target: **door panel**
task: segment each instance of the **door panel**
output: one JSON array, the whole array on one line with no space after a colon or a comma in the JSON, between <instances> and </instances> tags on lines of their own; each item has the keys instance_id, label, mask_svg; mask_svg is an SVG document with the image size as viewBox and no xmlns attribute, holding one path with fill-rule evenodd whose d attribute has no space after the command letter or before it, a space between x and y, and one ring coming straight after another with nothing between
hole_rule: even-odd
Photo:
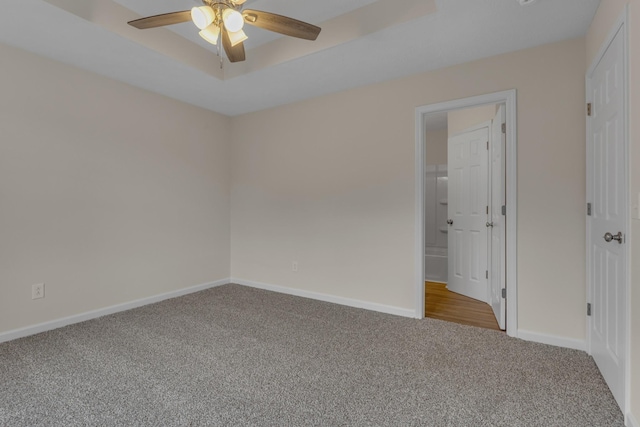
<instances>
[{"instance_id":1,"label":"door panel","mask_svg":"<svg viewBox=\"0 0 640 427\"><path fill-rule=\"evenodd\" d=\"M624 125L624 95L622 91L624 34L618 32L591 76L592 115L589 120L591 132L587 144L589 162L587 166L589 200L592 204L592 216L588 217L589 241L589 275L592 310L589 329L592 355L620 407L624 407L625 390L626 320L626 243L623 238L626 233L626 190ZM604 239L605 233L617 234L619 231L623 236L621 240Z\"/></svg>"},{"instance_id":2,"label":"door panel","mask_svg":"<svg viewBox=\"0 0 640 427\"><path fill-rule=\"evenodd\" d=\"M488 178L488 152L487 148L489 129L485 127L480 129L455 136L449 139L449 162L448 166L449 174L449 219L453 221L449 228L449 269L448 288L452 291L483 301L487 302L487 234Z\"/></svg>"},{"instance_id":3,"label":"door panel","mask_svg":"<svg viewBox=\"0 0 640 427\"><path fill-rule=\"evenodd\" d=\"M457 279L461 279L464 277L463 270L463 257L461 251L452 251L453 255L454 265L453 277ZM463 247L463 235L462 230L457 230L453 229L453 235L454 247L458 248ZM449 282L449 289L451 286L451 279ZM451 245L448 246L451 247Z\"/></svg>"},{"instance_id":4,"label":"door panel","mask_svg":"<svg viewBox=\"0 0 640 427\"><path fill-rule=\"evenodd\" d=\"M484 275L485 271L486 262L482 262L481 259L486 259L486 252L481 246L481 239L482 241L481 233L476 230L471 230L469 233L470 239L469 246L470 270L469 275L471 280L480 281L482 275L480 271L481 268Z\"/></svg>"}]
</instances>

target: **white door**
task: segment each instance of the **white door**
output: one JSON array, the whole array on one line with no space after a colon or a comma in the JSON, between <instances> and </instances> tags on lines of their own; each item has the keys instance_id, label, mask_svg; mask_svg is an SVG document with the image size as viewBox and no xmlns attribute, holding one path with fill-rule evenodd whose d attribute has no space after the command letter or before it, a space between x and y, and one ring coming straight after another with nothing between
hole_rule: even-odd
<instances>
[{"instance_id":1,"label":"white door","mask_svg":"<svg viewBox=\"0 0 640 427\"><path fill-rule=\"evenodd\" d=\"M488 152L489 128L485 127L480 129L457 135L448 139L448 169L449 173L448 200L449 221L448 242L448 289L487 303L488 247L487 229L488 191Z\"/></svg>"},{"instance_id":2,"label":"white door","mask_svg":"<svg viewBox=\"0 0 640 427\"><path fill-rule=\"evenodd\" d=\"M590 131L587 140L587 157L588 200L591 204L591 215L587 217L591 316L589 324L592 355L620 407L624 409L625 387L626 324L626 244L625 240L627 219L626 204L625 126L623 85L624 43L623 34L621 30L609 46L590 78L591 91L588 95L592 104L592 114L589 119Z\"/></svg>"},{"instance_id":3,"label":"white door","mask_svg":"<svg viewBox=\"0 0 640 427\"><path fill-rule=\"evenodd\" d=\"M490 150L491 165L490 172L490 250L489 287L489 303L492 308L500 329L505 330L506 326L506 301L503 295L503 288L506 293L506 273L505 266L506 254L504 242L506 242L506 223L503 208L506 204L505 163L506 131L505 130L506 122L505 105L500 105L497 113L492 122Z\"/></svg>"}]
</instances>

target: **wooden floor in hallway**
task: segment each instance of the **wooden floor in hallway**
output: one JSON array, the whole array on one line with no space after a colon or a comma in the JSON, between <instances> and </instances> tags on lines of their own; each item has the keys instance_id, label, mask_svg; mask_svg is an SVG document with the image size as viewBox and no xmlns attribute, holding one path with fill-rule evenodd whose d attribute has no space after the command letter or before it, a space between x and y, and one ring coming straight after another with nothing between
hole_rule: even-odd
<instances>
[{"instance_id":1,"label":"wooden floor in hallway","mask_svg":"<svg viewBox=\"0 0 640 427\"><path fill-rule=\"evenodd\" d=\"M425 282L425 317L433 318L463 324L496 330L500 330L491 307L487 304L471 298L449 291L444 284L432 282Z\"/></svg>"}]
</instances>

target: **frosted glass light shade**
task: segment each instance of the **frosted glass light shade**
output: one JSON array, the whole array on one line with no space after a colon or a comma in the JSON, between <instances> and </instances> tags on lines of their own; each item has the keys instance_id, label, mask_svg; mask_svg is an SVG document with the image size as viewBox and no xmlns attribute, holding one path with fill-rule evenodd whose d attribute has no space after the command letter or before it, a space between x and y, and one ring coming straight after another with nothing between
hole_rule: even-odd
<instances>
[{"instance_id":1,"label":"frosted glass light shade","mask_svg":"<svg viewBox=\"0 0 640 427\"><path fill-rule=\"evenodd\" d=\"M243 29L244 21L242 14L237 11L233 9L228 8L223 11L223 19L225 27L229 32L237 32Z\"/></svg>"},{"instance_id":2,"label":"frosted glass light shade","mask_svg":"<svg viewBox=\"0 0 640 427\"><path fill-rule=\"evenodd\" d=\"M235 46L248 38L245 33L241 30L238 31L234 32L232 32L228 31L229 38L232 46Z\"/></svg>"},{"instance_id":3,"label":"frosted glass light shade","mask_svg":"<svg viewBox=\"0 0 640 427\"><path fill-rule=\"evenodd\" d=\"M219 37L220 32L220 28L216 25L215 24L211 24L203 30L199 32L199 35L205 40L210 43L214 45L216 45Z\"/></svg>"},{"instance_id":4,"label":"frosted glass light shade","mask_svg":"<svg viewBox=\"0 0 640 427\"><path fill-rule=\"evenodd\" d=\"M191 10L191 16L194 23L199 29L203 30L213 23L215 18L215 14L212 8L208 6L202 6L198 7L193 7Z\"/></svg>"}]
</instances>

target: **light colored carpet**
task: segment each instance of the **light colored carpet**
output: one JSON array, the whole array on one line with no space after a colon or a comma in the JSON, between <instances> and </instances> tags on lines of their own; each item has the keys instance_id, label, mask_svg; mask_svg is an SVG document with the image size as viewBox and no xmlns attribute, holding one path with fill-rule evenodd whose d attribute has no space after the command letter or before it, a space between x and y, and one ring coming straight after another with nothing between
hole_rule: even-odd
<instances>
[{"instance_id":1,"label":"light colored carpet","mask_svg":"<svg viewBox=\"0 0 640 427\"><path fill-rule=\"evenodd\" d=\"M0 345L0 426L158 426L510 426L607 426L623 426L623 418L592 359L586 353L511 339L503 333L429 319L414 320L233 285L228 285Z\"/></svg>"}]
</instances>

